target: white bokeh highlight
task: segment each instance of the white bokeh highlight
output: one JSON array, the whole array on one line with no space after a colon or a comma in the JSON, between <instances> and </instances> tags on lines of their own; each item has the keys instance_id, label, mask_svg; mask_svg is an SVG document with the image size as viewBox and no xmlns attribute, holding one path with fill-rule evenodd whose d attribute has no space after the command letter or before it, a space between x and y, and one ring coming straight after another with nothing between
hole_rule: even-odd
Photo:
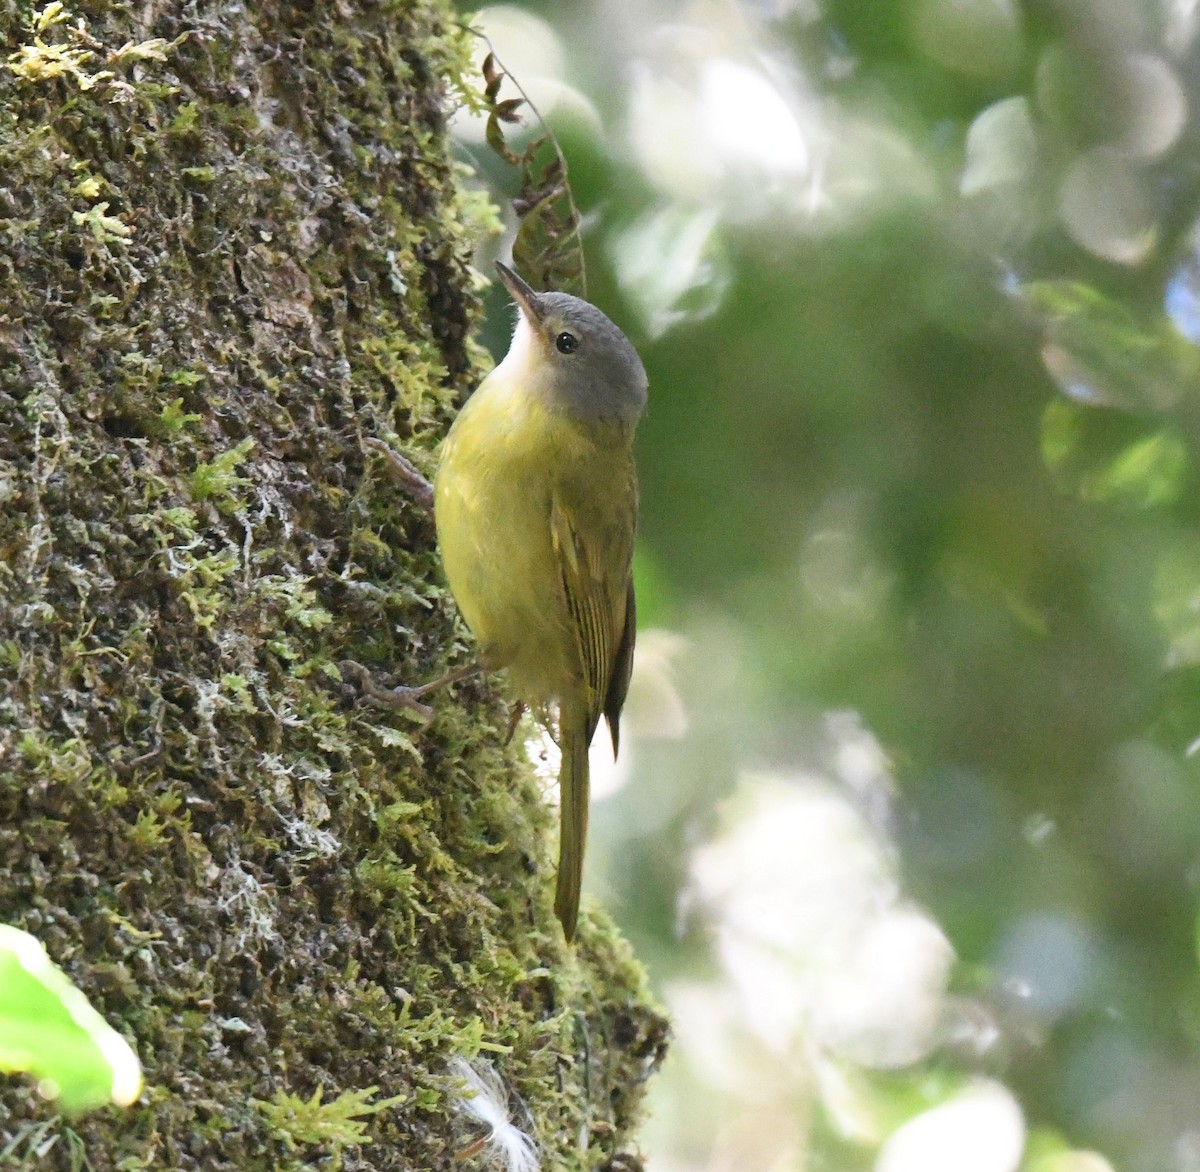
<instances>
[{"instance_id":1,"label":"white bokeh highlight","mask_svg":"<svg viewBox=\"0 0 1200 1172\"><path fill-rule=\"evenodd\" d=\"M927 914L903 898L889 852L842 787L814 773L784 778L750 774L742 779L725 833L696 852L692 872L697 898L713 920L717 955L739 999L746 1024L768 1050L786 1054L811 1043L859 1065L886 1068L918 1062L934 1045L941 1001L954 953L943 933Z\"/></svg>"},{"instance_id":2,"label":"white bokeh highlight","mask_svg":"<svg viewBox=\"0 0 1200 1172\"><path fill-rule=\"evenodd\" d=\"M999 1082L980 1078L951 1098L909 1120L896 1130L883 1145L875 1165L875 1172L1016 1172L1020 1164L1026 1135L1023 1113L1013 1094Z\"/></svg>"}]
</instances>

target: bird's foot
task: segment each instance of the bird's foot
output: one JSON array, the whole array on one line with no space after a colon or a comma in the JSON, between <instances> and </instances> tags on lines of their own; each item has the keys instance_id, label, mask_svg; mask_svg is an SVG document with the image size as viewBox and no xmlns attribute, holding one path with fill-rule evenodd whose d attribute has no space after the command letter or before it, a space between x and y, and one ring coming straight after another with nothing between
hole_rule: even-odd
<instances>
[{"instance_id":1,"label":"bird's foot","mask_svg":"<svg viewBox=\"0 0 1200 1172\"><path fill-rule=\"evenodd\" d=\"M516 701L512 708L505 736L503 740L502 745L506 747L511 741L515 733L518 724L521 718L527 709L527 705L522 701Z\"/></svg>"}]
</instances>

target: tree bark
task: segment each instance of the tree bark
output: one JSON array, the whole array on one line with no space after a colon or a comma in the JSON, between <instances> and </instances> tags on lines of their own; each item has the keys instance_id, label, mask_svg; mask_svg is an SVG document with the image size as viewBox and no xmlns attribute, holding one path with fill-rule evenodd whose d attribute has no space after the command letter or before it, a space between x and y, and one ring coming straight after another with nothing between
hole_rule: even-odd
<instances>
[{"instance_id":1,"label":"tree bark","mask_svg":"<svg viewBox=\"0 0 1200 1172\"><path fill-rule=\"evenodd\" d=\"M642 972L602 913L584 919L576 949L565 948L550 905L554 821L521 751L501 746L507 712L492 680L437 697L433 722L362 705L336 665L349 658L413 683L471 656L440 575L430 521L360 448L364 436L395 438L426 467L442 430L478 377L469 259L474 233L446 145L447 84L464 68L472 45L438 1L84 3L40 18L0 0L0 18L12 56L0 79L0 917L32 932L140 1053L148 1083L139 1105L65 1121L16 1079L0 1092L0 1147L18 1167L448 1169L484 1130L456 1106L451 1059L487 1054L516 1097L514 1120L537 1138L545 1168L636 1168L630 1140L645 1079L660 1059L666 1027L649 1003Z\"/></svg>"}]
</instances>

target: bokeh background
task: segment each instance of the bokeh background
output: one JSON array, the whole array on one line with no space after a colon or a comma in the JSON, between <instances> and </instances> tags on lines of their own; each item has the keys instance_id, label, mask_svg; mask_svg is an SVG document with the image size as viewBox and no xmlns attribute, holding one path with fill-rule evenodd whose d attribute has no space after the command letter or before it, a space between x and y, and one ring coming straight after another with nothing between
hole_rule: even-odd
<instances>
[{"instance_id":1,"label":"bokeh background","mask_svg":"<svg viewBox=\"0 0 1200 1172\"><path fill-rule=\"evenodd\" d=\"M490 8L473 17L556 132L584 218L589 294L628 330L651 374L651 405L637 442L643 492L638 568L642 635L621 765L600 760L587 886L631 936L675 1022L676 1040L643 1142L649 1172L1091 1172L1200 1170L1200 982L1197 961L1197 889L1200 884L1200 227L1200 13L1196 0L748 0L555 3ZM467 116L455 122L462 155L498 200L513 179ZM495 294L491 346L503 351L508 312Z\"/></svg>"}]
</instances>

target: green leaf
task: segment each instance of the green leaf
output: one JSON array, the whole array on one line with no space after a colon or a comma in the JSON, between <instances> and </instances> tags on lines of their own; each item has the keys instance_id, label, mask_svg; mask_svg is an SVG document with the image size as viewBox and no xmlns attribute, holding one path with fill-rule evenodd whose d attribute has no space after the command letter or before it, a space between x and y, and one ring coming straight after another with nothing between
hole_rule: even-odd
<instances>
[{"instance_id":1,"label":"green leaf","mask_svg":"<svg viewBox=\"0 0 1200 1172\"><path fill-rule=\"evenodd\" d=\"M52 963L41 943L27 933L6 925L0 925L0 1071L30 1073L39 1080L39 1089L49 1098L56 1098L65 1113L80 1112L112 1102L125 1107L137 1099L143 1085L140 1064L129 1044L103 1020L79 989Z\"/></svg>"}]
</instances>

